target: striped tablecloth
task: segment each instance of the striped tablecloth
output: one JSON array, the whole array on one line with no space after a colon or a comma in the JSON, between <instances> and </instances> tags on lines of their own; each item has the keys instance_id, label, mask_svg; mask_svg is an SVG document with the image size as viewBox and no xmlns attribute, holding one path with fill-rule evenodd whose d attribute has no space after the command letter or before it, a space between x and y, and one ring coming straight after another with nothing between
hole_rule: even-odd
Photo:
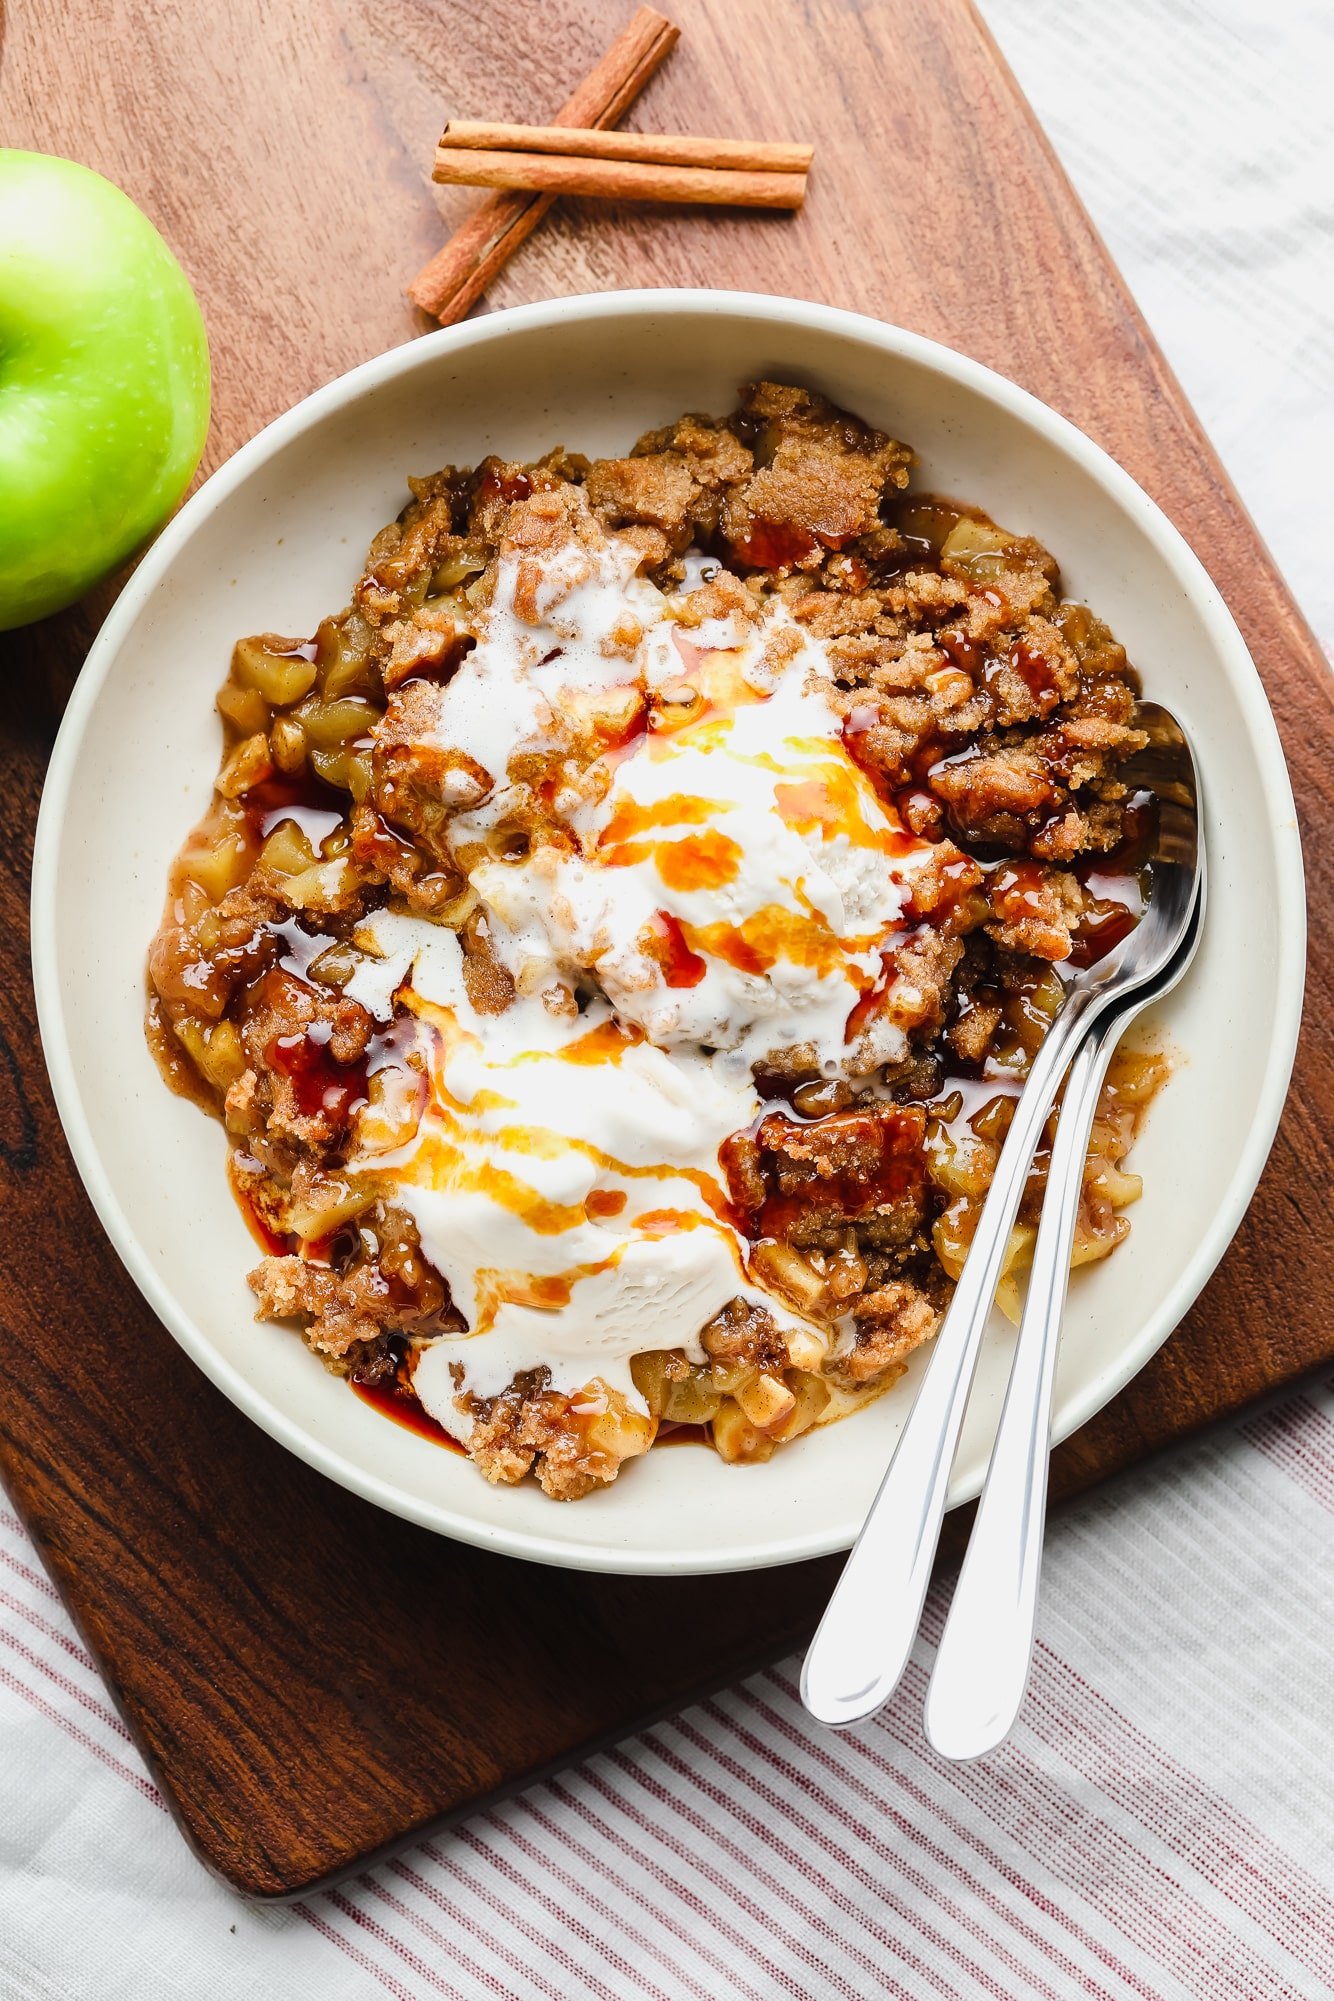
<instances>
[{"instance_id":1,"label":"striped tablecloth","mask_svg":"<svg viewBox=\"0 0 1334 2001\"><path fill-rule=\"evenodd\" d=\"M942 1608L937 1600L900 1695L876 1722L841 1737L812 1730L799 1710L791 1661L326 1896L284 1910L248 1908L207 1876L187 1854L15 1518L0 1509L0 2001L323 2001L654 1996L654 2001L845 1997L1280 1998L1334 1994L1334 1381L1295 1395L1071 1507L1052 1528L1033 1690L1013 1741L977 1767L950 1767L925 1748L919 1711ZM1124 0L1114 9L1039 0L986 0L988 18L1320 634L1334 642L1328 486L1334 455L1334 133L1323 80L1334 68L1334 15L1316 0Z\"/></svg>"}]
</instances>

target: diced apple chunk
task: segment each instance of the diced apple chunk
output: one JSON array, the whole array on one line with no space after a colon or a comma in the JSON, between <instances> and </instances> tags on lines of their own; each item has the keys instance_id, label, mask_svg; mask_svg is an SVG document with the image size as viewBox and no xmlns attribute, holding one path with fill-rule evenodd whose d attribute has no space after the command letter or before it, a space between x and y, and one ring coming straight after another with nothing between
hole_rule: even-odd
<instances>
[{"instance_id":1,"label":"diced apple chunk","mask_svg":"<svg viewBox=\"0 0 1334 2001\"><path fill-rule=\"evenodd\" d=\"M314 686L317 673L316 663L299 652L302 642L270 633L241 639L233 650L232 678L243 686L256 689L273 708L284 708L303 698Z\"/></svg>"},{"instance_id":2,"label":"diced apple chunk","mask_svg":"<svg viewBox=\"0 0 1334 2001\"><path fill-rule=\"evenodd\" d=\"M224 763L216 781L216 789L225 798L234 800L272 776L273 766L267 736L261 730L237 744Z\"/></svg>"},{"instance_id":3,"label":"diced apple chunk","mask_svg":"<svg viewBox=\"0 0 1334 2001\"><path fill-rule=\"evenodd\" d=\"M728 1399L722 1403L712 1423L713 1443L720 1457L727 1463L752 1463L767 1460L775 1450L773 1439L753 1425L735 1401Z\"/></svg>"},{"instance_id":4,"label":"diced apple chunk","mask_svg":"<svg viewBox=\"0 0 1334 2001\"><path fill-rule=\"evenodd\" d=\"M780 1378L758 1372L735 1391L736 1402L745 1415L758 1430L771 1432L792 1414L796 1403L795 1395Z\"/></svg>"}]
</instances>

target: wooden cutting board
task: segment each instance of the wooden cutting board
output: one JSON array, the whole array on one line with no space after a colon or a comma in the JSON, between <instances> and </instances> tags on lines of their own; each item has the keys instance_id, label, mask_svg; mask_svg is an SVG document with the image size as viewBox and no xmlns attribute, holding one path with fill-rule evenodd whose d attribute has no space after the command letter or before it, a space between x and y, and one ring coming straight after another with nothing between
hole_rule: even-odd
<instances>
[{"instance_id":1,"label":"wooden cutting board","mask_svg":"<svg viewBox=\"0 0 1334 2001\"><path fill-rule=\"evenodd\" d=\"M182 1828L199 1855L245 1893L274 1898L317 1886L469 1807L790 1647L808 1631L838 1564L700 1581L616 1580L524 1566L454 1545L382 1514L311 1472L247 1422L197 1373L143 1304L102 1237L63 1145L38 1048L25 937L31 840L44 765L63 703L112 591L75 612L4 640L0 764L0 1185L8 1223L0 1256L0 1469ZM645 129L814 139L818 153L806 210L795 219L570 205L556 209L493 289L492 306L620 285L706 283L821 298L918 328L1009 374L1090 432L1157 498L1206 560L1245 632L1278 714L1306 819L1314 941L1308 1017L1290 1104L1267 1174L1237 1241L1188 1321L1141 1377L1055 1456L1054 1493L1066 1497L1334 1355L1323 1188L1329 1187L1334 906L1329 839L1334 701L1325 664L977 15L955 0L671 0L684 39L629 121ZM211 336L217 386L208 470L290 403L342 370L420 331L400 292L444 234L426 175L446 114L545 119L622 24L630 0L494 0L486 7L432 7L423 0L328 0L319 8L109 0L94 10L31 0L8 19L0 86L6 144L74 154L113 177L159 222L200 292ZM452 220L475 198L460 191L444 205Z\"/></svg>"}]
</instances>

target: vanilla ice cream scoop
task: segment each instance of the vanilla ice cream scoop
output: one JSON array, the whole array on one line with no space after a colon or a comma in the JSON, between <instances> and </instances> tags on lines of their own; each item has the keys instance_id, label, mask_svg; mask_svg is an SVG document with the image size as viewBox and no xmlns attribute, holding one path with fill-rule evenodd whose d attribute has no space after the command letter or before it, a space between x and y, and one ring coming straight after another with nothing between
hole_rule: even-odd
<instances>
[{"instance_id":1,"label":"vanilla ice cream scoop","mask_svg":"<svg viewBox=\"0 0 1334 2001\"><path fill-rule=\"evenodd\" d=\"M751 1283L718 1157L722 1141L755 1118L759 1101L752 1082L721 1070L699 1052L668 1054L619 1022L604 1001L581 1013L554 1013L538 999L519 1000L499 1016L478 1015L469 1001L457 937L423 919L382 911L359 930L421 1026L430 1089L416 1136L395 1152L360 1161L414 1220L425 1255L446 1280L470 1331L463 1337L441 1337L419 1361L414 1382L422 1401L452 1434L465 1438L472 1422L454 1403L460 1390L486 1399L505 1390L517 1373L545 1366L553 1389L574 1393L596 1378L643 1408L628 1371L631 1355L676 1347L700 1361L699 1331L732 1299L762 1302L780 1324L812 1338L798 1317Z\"/></svg>"},{"instance_id":2,"label":"vanilla ice cream scoop","mask_svg":"<svg viewBox=\"0 0 1334 2001\"><path fill-rule=\"evenodd\" d=\"M750 1064L795 1045L810 1048L816 1065L832 1067L845 1056L856 1003L886 982L888 957L907 929L912 873L930 849L906 833L844 745L825 651L776 606L736 646L703 648L676 632L676 673L649 686L644 729L605 755L605 786L586 785L567 818L573 841L538 845L520 862L482 861L470 878L494 917L493 943L510 970L529 983L592 974L619 1014L661 1047L737 1051ZM903 1033L885 1026L874 1060L894 1060L907 1048Z\"/></svg>"}]
</instances>

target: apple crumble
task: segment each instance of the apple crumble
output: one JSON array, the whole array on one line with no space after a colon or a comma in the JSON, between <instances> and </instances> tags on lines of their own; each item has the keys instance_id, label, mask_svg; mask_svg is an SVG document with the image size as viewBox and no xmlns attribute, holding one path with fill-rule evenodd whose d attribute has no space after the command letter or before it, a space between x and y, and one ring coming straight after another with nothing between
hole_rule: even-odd
<instances>
[{"instance_id":1,"label":"apple crumble","mask_svg":"<svg viewBox=\"0 0 1334 2001\"><path fill-rule=\"evenodd\" d=\"M410 480L411 502L374 540L349 604L304 641L266 633L239 641L218 700L226 742L211 807L179 853L149 964L148 1036L169 1081L223 1120L232 1186L266 1252L249 1276L261 1317L297 1322L313 1354L370 1398L459 1444L493 1482L535 1477L553 1498L583 1497L659 1440L699 1435L730 1462L755 1460L880 1393L938 1328L1032 1057L1063 995L1062 967L1085 965L1125 935L1143 910L1155 802L1117 775L1137 748L1137 678L1106 625L1063 595L1054 558L973 507L910 490L912 451L804 388L754 383L723 422L688 414L613 459L488 460ZM1103 1258L1122 1239L1139 1182L1123 1165L1163 1064L1123 1052L1105 1088L1086 1170L1075 1261ZM1047 1155L1039 1154L1011 1242L1002 1301L1012 1312L1034 1237Z\"/></svg>"}]
</instances>

